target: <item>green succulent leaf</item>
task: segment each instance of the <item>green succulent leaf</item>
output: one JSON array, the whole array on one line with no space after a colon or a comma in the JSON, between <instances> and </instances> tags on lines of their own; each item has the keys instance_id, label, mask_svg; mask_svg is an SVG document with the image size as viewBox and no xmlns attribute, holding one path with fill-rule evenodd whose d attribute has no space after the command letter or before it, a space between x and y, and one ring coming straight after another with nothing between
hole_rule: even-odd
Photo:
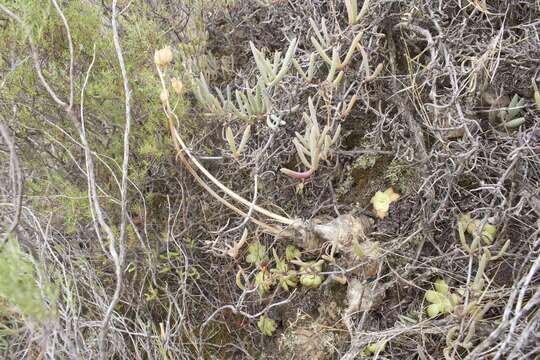
<instances>
[{"instance_id":1,"label":"green succulent leaf","mask_svg":"<svg viewBox=\"0 0 540 360\"><path fill-rule=\"evenodd\" d=\"M313 274L303 274L305 275L301 275L300 280L301 283L304 287L312 289L318 288L321 284L323 280L322 276Z\"/></svg>"},{"instance_id":2,"label":"green succulent leaf","mask_svg":"<svg viewBox=\"0 0 540 360\"><path fill-rule=\"evenodd\" d=\"M490 224L485 224L484 228L483 228L481 233L482 239L487 245L491 245L495 239L496 234L497 230L495 226Z\"/></svg>"},{"instance_id":3,"label":"green succulent leaf","mask_svg":"<svg viewBox=\"0 0 540 360\"><path fill-rule=\"evenodd\" d=\"M446 296L447 294L448 296L448 288L449 288L447 284L444 280L445 279L437 279L434 284L436 291L441 294Z\"/></svg>"},{"instance_id":4,"label":"green succulent leaf","mask_svg":"<svg viewBox=\"0 0 540 360\"><path fill-rule=\"evenodd\" d=\"M441 305L437 303L433 303L435 304L430 304L427 308L427 313L430 318L433 318L437 316L441 313Z\"/></svg>"},{"instance_id":5,"label":"green succulent leaf","mask_svg":"<svg viewBox=\"0 0 540 360\"><path fill-rule=\"evenodd\" d=\"M446 297L442 294L436 291L432 290L428 290L425 295L425 298L428 302L433 303L437 303L439 304L443 302L445 298Z\"/></svg>"},{"instance_id":6,"label":"green succulent leaf","mask_svg":"<svg viewBox=\"0 0 540 360\"><path fill-rule=\"evenodd\" d=\"M435 280L434 286L436 290L430 290L426 291L425 296L427 302L431 303L427 308L427 312L429 317L434 317L440 314L446 314L452 312L456 306L460 303L461 299L459 295L455 294L449 292L449 288L446 282L442 279Z\"/></svg>"},{"instance_id":7,"label":"green succulent leaf","mask_svg":"<svg viewBox=\"0 0 540 360\"><path fill-rule=\"evenodd\" d=\"M512 120L516 118L522 110L524 106L525 99L520 97L519 95L515 94L510 103L509 108L507 114L507 119L505 120Z\"/></svg>"},{"instance_id":8,"label":"green succulent leaf","mask_svg":"<svg viewBox=\"0 0 540 360\"><path fill-rule=\"evenodd\" d=\"M280 285L285 291L289 291L289 288L293 288L297 286L297 278L295 274L293 273L287 273L289 274L280 277L279 281Z\"/></svg>"}]
</instances>

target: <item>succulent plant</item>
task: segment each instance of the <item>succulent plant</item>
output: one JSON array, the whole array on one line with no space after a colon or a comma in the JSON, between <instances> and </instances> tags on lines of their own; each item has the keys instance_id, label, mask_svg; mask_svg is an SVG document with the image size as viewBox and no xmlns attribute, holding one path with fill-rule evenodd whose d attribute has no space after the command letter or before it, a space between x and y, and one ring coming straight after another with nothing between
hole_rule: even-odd
<instances>
[{"instance_id":1,"label":"succulent plant","mask_svg":"<svg viewBox=\"0 0 540 360\"><path fill-rule=\"evenodd\" d=\"M242 138L238 147L236 147L236 143L234 139L234 135L231 128L227 126L226 133L226 138L230 148L233 158L237 160L243 151L248 140L249 140L251 127L250 125L247 125L243 133Z\"/></svg>"},{"instance_id":2,"label":"succulent plant","mask_svg":"<svg viewBox=\"0 0 540 360\"><path fill-rule=\"evenodd\" d=\"M257 289L260 295L264 295L265 294L269 291L273 283L273 280L271 275L267 270L263 269L264 270L259 271L255 277L255 284L257 285Z\"/></svg>"},{"instance_id":3,"label":"succulent plant","mask_svg":"<svg viewBox=\"0 0 540 360\"><path fill-rule=\"evenodd\" d=\"M257 323L258 327L262 333L266 336L272 336L272 335L277 327L276 321L264 315L262 315L259 319Z\"/></svg>"},{"instance_id":4,"label":"succulent plant","mask_svg":"<svg viewBox=\"0 0 540 360\"><path fill-rule=\"evenodd\" d=\"M478 227L480 226L481 222L480 220L472 219L469 214L461 214L459 217L459 222L462 227L468 234L473 235L476 233ZM491 245L495 239L497 231L496 227L492 224L486 223L482 229L480 233L480 237L482 241L485 245Z\"/></svg>"},{"instance_id":5,"label":"succulent plant","mask_svg":"<svg viewBox=\"0 0 540 360\"><path fill-rule=\"evenodd\" d=\"M274 249L274 256L276 263L276 267L270 270L273 275L277 278L277 280L282 288L287 291L291 288L297 286L297 278L295 270L290 270L286 261L278 258L277 254Z\"/></svg>"},{"instance_id":6,"label":"succulent plant","mask_svg":"<svg viewBox=\"0 0 540 360\"><path fill-rule=\"evenodd\" d=\"M248 254L246 257L246 262L253 264L258 266L263 261L267 259L265 252L266 250L264 246L258 241L257 241L248 246Z\"/></svg>"},{"instance_id":7,"label":"succulent plant","mask_svg":"<svg viewBox=\"0 0 540 360\"><path fill-rule=\"evenodd\" d=\"M234 93L234 100L230 86L226 87L225 96L220 90L216 89L217 96L213 95L210 90L202 72L199 77L193 79L193 92L198 101L205 106L211 114L219 116L231 116L246 121L254 120L261 117L265 117L269 116L273 106L269 96L267 88L261 79L252 89L247 82L243 90L237 89Z\"/></svg>"},{"instance_id":8,"label":"succulent plant","mask_svg":"<svg viewBox=\"0 0 540 360\"><path fill-rule=\"evenodd\" d=\"M442 279L437 279L434 284L435 290L430 290L426 291L425 298L430 304L427 308L427 313L430 318L436 317L440 314L447 314L453 311L456 306L461 302L461 298L458 294L450 293L449 288L446 282Z\"/></svg>"},{"instance_id":9,"label":"succulent plant","mask_svg":"<svg viewBox=\"0 0 540 360\"><path fill-rule=\"evenodd\" d=\"M520 97L519 95L515 94L511 100L507 108L499 111L499 116L502 121L501 126L508 128L514 128L519 126L525 122L525 117L518 117L524 107L525 99Z\"/></svg>"},{"instance_id":10,"label":"succulent plant","mask_svg":"<svg viewBox=\"0 0 540 360\"><path fill-rule=\"evenodd\" d=\"M324 260L305 262L298 260L294 260L290 262L301 267L299 272L303 274L300 277L300 282L304 287L313 289L318 288L321 284L323 280L323 276L319 274L322 270Z\"/></svg>"},{"instance_id":11,"label":"succulent plant","mask_svg":"<svg viewBox=\"0 0 540 360\"><path fill-rule=\"evenodd\" d=\"M286 74L292 62L298 43L296 38L291 41L283 59L281 59L281 52L275 52L273 62L267 60L264 54L256 48L254 44L251 41L249 44L257 66L262 78L267 86L271 87L274 86L282 80Z\"/></svg>"},{"instance_id":12,"label":"succulent plant","mask_svg":"<svg viewBox=\"0 0 540 360\"><path fill-rule=\"evenodd\" d=\"M300 173L283 167L280 171L291 177L299 179L305 179L312 175L318 168L321 160L327 159L330 146L336 143L342 127L338 125L333 136L327 135L330 131L330 126L326 125L321 133L317 118L315 107L311 98L308 98L309 114L304 113L303 117L306 123L304 135L296 133L296 138L292 140L301 161L309 170ZM309 162L306 156L309 156Z\"/></svg>"},{"instance_id":13,"label":"succulent plant","mask_svg":"<svg viewBox=\"0 0 540 360\"><path fill-rule=\"evenodd\" d=\"M292 245L288 245L286 248L285 252L285 256L286 260L290 261L296 259L300 259L301 253L299 249L296 246Z\"/></svg>"}]
</instances>

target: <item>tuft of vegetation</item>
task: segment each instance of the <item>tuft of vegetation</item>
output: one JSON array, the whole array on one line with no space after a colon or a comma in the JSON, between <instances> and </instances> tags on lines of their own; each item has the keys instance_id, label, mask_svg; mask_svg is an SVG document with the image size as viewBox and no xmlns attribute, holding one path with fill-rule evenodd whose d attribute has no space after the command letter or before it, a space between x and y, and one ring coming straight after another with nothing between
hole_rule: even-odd
<instances>
[{"instance_id":1,"label":"tuft of vegetation","mask_svg":"<svg viewBox=\"0 0 540 360\"><path fill-rule=\"evenodd\" d=\"M535 359L539 340L540 229L540 95L537 68L539 7L531 0L496 1L270 0L97 1L92 0L0 2L0 149L0 359L288 359L323 360L337 358Z\"/></svg>"}]
</instances>

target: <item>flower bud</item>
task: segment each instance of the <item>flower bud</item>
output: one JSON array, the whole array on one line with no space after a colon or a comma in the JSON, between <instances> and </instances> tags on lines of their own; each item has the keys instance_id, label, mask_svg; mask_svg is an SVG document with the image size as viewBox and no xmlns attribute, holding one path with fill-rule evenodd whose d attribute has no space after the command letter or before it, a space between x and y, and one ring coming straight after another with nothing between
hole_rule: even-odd
<instances>
[{"instance_id":1,"label":"flower bud","mask_svg":"<svg viewBox=\"0 0 540 360\"><path fill-rule=\"evenodd\" d=\"M179 94L182 92L183 86L182 82L179 80L175 78L171 79L171 84L176 93Z\"/></svg>"},{"instance_id":2,"label":"flower bud","mask_svg":"<svg viewBox=\"0 0 540 360\"><path fill-rule=\"evenodd\" d=\"M172 61L173 57L173 55L172 50L170 46L167 46L162 49L158 50L155 51L154 57L154 61L156 65L161 66L166 66Z\"/></svg>"},{"instance_id":3,"label":"flower bud","mask_svg":"<svg viewBox=\"0 0 540 360\"><path fill-rule=\"evenodd\" d=\"M168 91L166 90L162 90L162 92L160 94L160 100L165 103L166 102L168 101Z\"/></svg>"}]
</instances>

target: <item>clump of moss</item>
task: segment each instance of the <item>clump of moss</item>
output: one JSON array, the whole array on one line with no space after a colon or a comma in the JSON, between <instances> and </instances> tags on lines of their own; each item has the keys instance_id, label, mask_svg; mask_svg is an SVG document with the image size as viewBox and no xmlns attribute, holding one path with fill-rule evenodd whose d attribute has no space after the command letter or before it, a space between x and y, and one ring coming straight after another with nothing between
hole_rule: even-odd
<instances>
[{"instance_id":1,"label":"clump of moss","mask_svg":"<svg viewBox=\"0 0 540 360\"><path fill-rule=\"evenodd\" d=\"M396 188L399 193L406 194L411 193L415 189L416 189L419 183L418 180L418 175L414 166L414 165L403 160L394 159L390 163L387 168L385 177L389 181L392 186Z\"/></svg>"},{"instance_id":2,"label":"clump of moss","mask_svg":"<svg viewBox=\"0 0 540 360\"><path fill-rule=\"evenodd\" d=\"M367 171L373 168L379 157L378 155L368 154L363 154L356 159L352 164L348 165L344 171L345 173L344 180L339 186L336 190L336 194L339 200L340 199L349 192L358 180L359 174L363 174Z\"/></svg>"}]
</instances>

